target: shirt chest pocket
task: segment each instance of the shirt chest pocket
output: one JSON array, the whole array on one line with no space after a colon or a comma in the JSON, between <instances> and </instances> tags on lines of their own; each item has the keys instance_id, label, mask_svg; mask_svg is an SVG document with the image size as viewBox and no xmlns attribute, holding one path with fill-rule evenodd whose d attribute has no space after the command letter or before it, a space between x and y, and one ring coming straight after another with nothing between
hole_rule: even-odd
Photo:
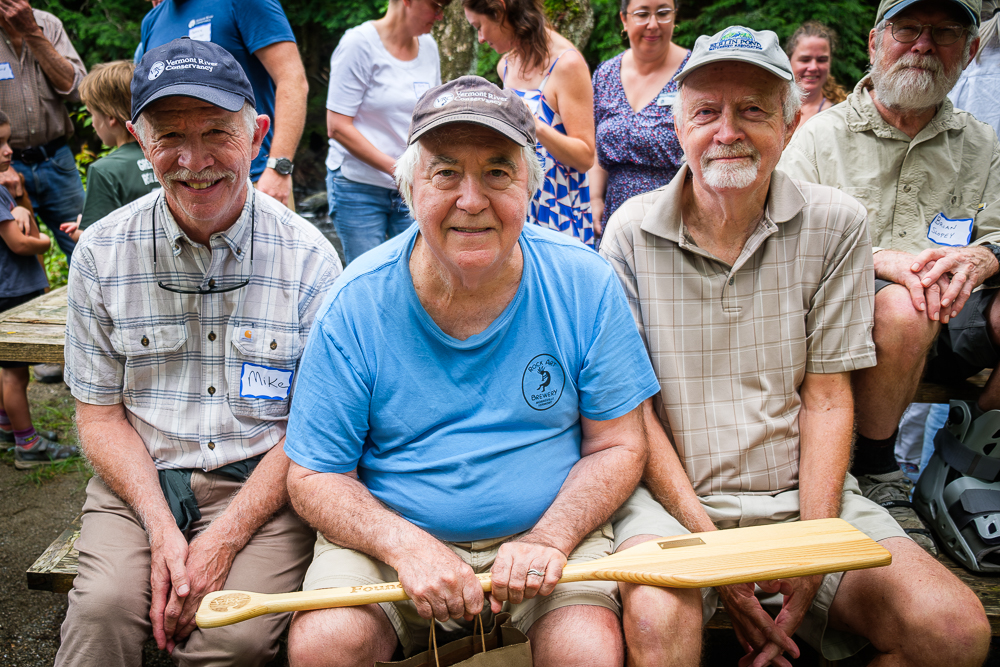
<instances>
[{"instance_id":1,"label":"shirt chest pocket","mask_svg":"<svg viewBox=\"0 0 1000 667\"><path fill-rule=\"evenodd\" d=\"M188 357L186 349L187 331L183 325L154 325L120 330L121 351L126 358L123 400L127 408L154 408L159 411L177 411L180 393L187 385L187 367Z\"/></svg>"},{"instance_id":2,"label":"shirt chest pocket","mask_svg":"<svg viewBox=\"0 0 1000 667\"><path fill-rule=\"evenodd\" d=\"M257 329L234 328L231 338L231 348L226 360L227 399L234 415L266 419L278 419L287 417L290 402L291 386L300 352L300 339L298 333L276 332Z\"/></svg>"}]
</instances>

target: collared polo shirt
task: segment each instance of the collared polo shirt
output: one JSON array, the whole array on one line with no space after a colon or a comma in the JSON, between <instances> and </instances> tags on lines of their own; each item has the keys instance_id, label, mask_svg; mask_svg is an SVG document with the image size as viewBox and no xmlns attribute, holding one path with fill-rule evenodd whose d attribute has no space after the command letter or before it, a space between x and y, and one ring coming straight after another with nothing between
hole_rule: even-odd
<instances>
[{"instance_id":1,"label":"collared polo shirt","mask_svg":"<svg viewBox=\"0 0 1000 667\"><path fill-rule=\"evenodd\" d=\"M160 190L137 200L89 227L77 247L69 278L65 379L76 399L92 405L124 404L130 421L145 444L158 469L195 468L210 470L269 451L284 435L291 393L280 388L294 383L300 357L315 314L325 294L342 269L333 247L314 227L266 195L255 191L248 182L249 195L238 220L228 229L211 236L209 248L191 241L177 225ZM238 290L204 295L174 293L158 287L158 282L195 287L230 285L249 277L250 284ZM276 378L279 386L263 389L248 376ZM153 263L153 225L156 229L156 267ZM284 394L279 398L263 398L266 393Z\"/></svg>"},{"instance_id":2,"label":"collared polo shirt","mask_svg":"<svg viewBox=\"0 0 1000 667\"><path fill-rule=\"evenodd\" d=\"M872 253L865 224L865 211L855 200L832 188L794 181L777 170L772 175L765 213L732 267L696 245L682 222L681 205L684 183L690 172L686 164L667 186L628 200L610 219L599 253L610 261L624 286L633 315L661 385L660 418L670 435L697 494L772 494L798 487L800 388L806 373L840 373L875 365L875 348L871 337L874 281Z\"/></svg>"},{"instance_id":3,"label":"collared polo shirt","mask_svg":"<svg viewBox=\"0 0 1000 667\"><path fill-rule=\"evenodd\" d=\"M51 84L25 41L19 54L14 50L9 36L0 28L0 108L11 118L11 148L20 149L41 145L61 137L70 137L73 133L73 126L63 102L64 99L79 101L77 87L86 73L85 66L68 38L60 20L50 13L33 8L34 19L57 52L69 61L74 71L73 86L68 90L57 90Z\"/></svg>"},{"instance_id":4,"label":"collared polo shirt","mask_svg":"<svg viewBox=\"0 0 1000 667\"><path fill-rule=\"evenodd\" d=\"M975 119L971 114L956 109L946 98L931 121L912 139L881 117L870 95L871 79L867 77L861 80L846 101L810 119L794 134L777 167L793 178L835 187L859 200L867 210L871 239L876 248L897 250L915 254L938 245L927 237L931 222L939 212L950 219L974 219L970 243L1000 242L1000 144L992 127Z\"/></svg>"}]
</instances>

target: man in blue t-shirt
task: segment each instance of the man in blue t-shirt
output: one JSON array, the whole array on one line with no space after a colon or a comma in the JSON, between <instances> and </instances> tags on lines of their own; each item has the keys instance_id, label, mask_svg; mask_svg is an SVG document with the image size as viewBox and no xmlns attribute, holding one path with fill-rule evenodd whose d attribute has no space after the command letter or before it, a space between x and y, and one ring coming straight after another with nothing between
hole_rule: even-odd
<instances>
[{"instance_id":1,"label":"man in blue t-shirt","mask_svg":"<svg viewBox=\"0 0 1000 667\"><path fill-rule=\"evenodd\" d=\"M644 402L659 388L620 285L609 265L581 243L550 230L524 225L529 201L542 179L535 151L534 119L519 98L478 77L463 77L427 92L414 110L408 148L397 164L397 183L419 224L352 263L320 310L300 366L284 449L292 461L287 482L294 508L321 533L303 589L376 584L399 579L411 600L368 607L319 610L296 615L288 639L292 663L321 657L330 664L369 664L390 659L398 644L407 656L426 645L430 617L470 632L474 615L510 610L513 623L530 636L535 665L618 665L625 659L615 582L557 583L565 565L611 554L610 516L635 488L645 461ZM478 573L492 576L493 588L486 607Z\"/></svg>"},{"instance_id":2,"label":"man in blue t-shirt","mask_svg":"<svg viewBox=\"0 0 1000 667\"><path fill-rule=\"evenodd\" d=\"M140 43L135 56L137 64L144 52L180 37L213 42L228 50L240 64L250 81L257 103L257 111L272 118L272 128L265 137L261 150L251 166L251 179L259 190L268 194L294 210L291 175L294 157L304 127L308 84L290 25L278 0L255 0L251 3L233 0L163 0L143 18Z\"/></svg>"}]
</instances>

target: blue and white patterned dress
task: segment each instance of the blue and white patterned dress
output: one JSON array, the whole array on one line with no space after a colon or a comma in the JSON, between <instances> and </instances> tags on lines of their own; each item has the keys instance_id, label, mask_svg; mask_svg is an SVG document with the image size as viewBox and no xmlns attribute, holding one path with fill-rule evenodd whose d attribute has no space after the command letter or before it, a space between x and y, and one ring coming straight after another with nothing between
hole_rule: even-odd
<instances>
[{"instance_id":1,"label":"blue and white patterned dress","mask_svg":"<svg viewBox=\"0 0 1000 667\"><path fill-rule=\"evenodd\" d=\"M571 235L590 247L594 247L594 235L587 173L578 171L556 160L539 141L536 145L536 152L544 170L542 188L533 196L527 221ZM563 51L553 62L538 88L529 90L511 89L524 100L533 114L543 122L565 135L566 131L561 118L546 102L544 88ZM503 79L506 87L507 66L505 62Z\"/></svg>"}]
</instances>

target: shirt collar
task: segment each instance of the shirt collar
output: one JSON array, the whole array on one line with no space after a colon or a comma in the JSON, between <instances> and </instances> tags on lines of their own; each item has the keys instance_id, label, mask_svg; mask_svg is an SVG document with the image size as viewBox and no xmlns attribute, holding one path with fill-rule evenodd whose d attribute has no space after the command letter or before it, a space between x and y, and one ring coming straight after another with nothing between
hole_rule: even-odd
<instances>
[{"instance_id":1,"label":"shirt collar","mask_svg":"<svg viewBox=\"0 0 1000 667\"><path fill-rule=\"evenodd\" d=\"M683 225L681 209L683 188L690 171L689 163L685 162L678 172L643 218L640 227L643 231L679 244L683 233ZM789 221L799 214L805 205L805 199L801 191L791 178L779 170L774 170L771 175L764 220L779 224Z\"/></svg>"},{"instance_id":2,"label":"shirt collar","mask_svg":"<svg viewBox=\"0 0 1000 667\"><path fill-rule=\"evenodd\" d=\"M871 131L880 138L901 140L909 143L911 139L905 133L886 122L877 109L870 93L873 86L870 74L860 80L848 99L849 105L846 119L849 129L855 132ZM956 114L952 102L946 97L930 122L914 139L926 134L933 136L947 130L962 129L966 126L966 119Z\"/></svg>"},{"instance_id":3,"label":"shirt collar","mask_svg":"<svg viewBox=\"0 0 1000 667\"><path fill-rule=\"evenodd\" d=\"M229 248L236 260L240 262L249 255L253 214L252 210L255 200L255 190L253 184L248 180L248 194L240 215L236 222L227 229L212 235L211 239L221 239ZM156 212L154 218L158 217L161 230L166 236L170 242L172 253L176 258L181 252L182 248L181 244L182 240L192 246L203 247L191 240L179 226L173 217L166 203L165 192L161 189L154 208Z\"/></svg>"}]
</instances>

